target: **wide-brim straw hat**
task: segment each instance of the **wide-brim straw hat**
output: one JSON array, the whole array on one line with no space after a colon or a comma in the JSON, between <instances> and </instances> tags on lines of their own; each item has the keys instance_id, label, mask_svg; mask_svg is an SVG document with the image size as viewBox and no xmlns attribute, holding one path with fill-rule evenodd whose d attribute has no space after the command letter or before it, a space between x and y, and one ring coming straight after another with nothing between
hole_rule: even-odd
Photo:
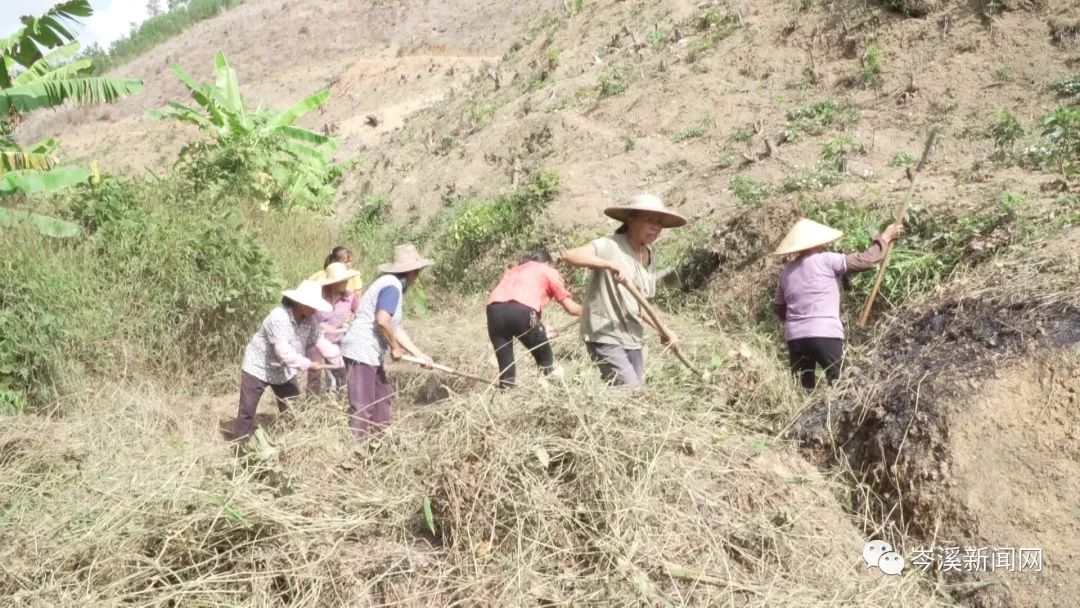
<instances>
[{"instance_id":1,"label":"wide-brim straw hat","mask_svg":"<svg viewBox=\"0 0 1080 608\"><path fill-rule=\"evenodd\" d=\"M625 223L634 212L649 212L658 214L662 219L662 225L666 228L670 228L683 226L687 223L687 219L679 213L668 207L657 197L651 194L645 193L636 195L626 204L606 208L604 212L607 216Z\"/></svg>"},{"instance_id":2,"label":"wide-brim straw hat","mask_svg":"<svg viewBox=\"0 0 1080 608\"><path fill-rule=\"evenodd\" d=\"M799 252L834 242L843 236L843 232L824 225L809 219L803 218L798 221L787 234L772 254L781 255Z\"/></svg>"},{"instance_id":3,"label":"wide-brim straw hat","mask_svg":"<svg viewBox=\"0 0 1080 608\"><path fill-rule=\"evenodd\" d=\"M329 285L342 282L347 281L355 277L359 276L360 272L348 268L344 263L339 262L335 262L325 267L325 277L319 282L323 285Z\"/></svg>"},{"instance_id":4,"label":"wide-brim straw hat","mask_svg":"<svg viewBox=\"0 0 1080 608\"><path fill-rule=\"evenodd\" d=\"M408 272L430 266L434 265L434 261L420 256L414 245L407 243L394 246L393 255L393 260L378 267L379 272L384 273L396 274Z\"/></svg>"},{"instance_id":5,"label":"wide-brim straw hat","mask_svg":"<svg viewBox=\"0 0 1080 608\"><path fill-rule=\"evenodd\" d=\"M295 289L282 291L282 296L297 303L311 308L319 312L329 312L333 310L333 306L322 297L322 286L320 282L305 280Z\"/></svg>"}]
</instances>

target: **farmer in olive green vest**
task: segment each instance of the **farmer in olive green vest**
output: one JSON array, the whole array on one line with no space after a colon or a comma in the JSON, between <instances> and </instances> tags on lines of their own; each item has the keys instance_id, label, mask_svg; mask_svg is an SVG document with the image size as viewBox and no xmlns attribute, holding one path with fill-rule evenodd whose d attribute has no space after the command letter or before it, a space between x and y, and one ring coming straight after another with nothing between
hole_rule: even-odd
<instances>
[{"instance_id":1,"label":"farmer in olive green vest","mask_svg":"<svg viewBox=\"0 0 1080 608\"><path fill-rule=\"evenodd\" d=\"M643 353L645 325L654 326L631 294L620 285L630 281L647 299L655 294L655 259L651 247L664 229L683 226L687 222L683 216L665 206L660 199L650 194L639 194L626 204L605 209L605 215L623 222L614 235L601 237L585 245L565 252L562 259L571 265L592 270L583 301L580 327L582 338L591 357L598 365L603 379L618 386L635 388L644 385L645 365Z\"/></svg>"}]
</instances>

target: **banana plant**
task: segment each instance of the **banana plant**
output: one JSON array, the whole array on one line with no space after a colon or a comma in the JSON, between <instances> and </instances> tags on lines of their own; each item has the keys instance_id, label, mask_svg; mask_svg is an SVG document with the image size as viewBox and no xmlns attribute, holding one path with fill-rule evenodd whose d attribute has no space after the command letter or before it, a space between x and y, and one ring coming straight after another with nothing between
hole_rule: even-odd
<instances>
[{"instance_id":1,"label":"banana plant","mask_svg":"<svg viewBox=\"0 0 1080 608\"><path fill-rule=\"evenodd\" d=\"M189 90L196 108L175 102L147 114L155 119L172 119L194 125L213 138L219 146L233 144L265 146L271 154L271 164L267 172L282 188L298 199L313 204L328 200L333 191L332 184L338 180L351 162L334 163L332 159L339 146L339 141L315 131L295 126L297 120L326 103L329 98L329 91L320 91L281 111L249 109L239 86L235 71L229 64L223 53L217 52L214 62L216 80L213 84L201 83L177 65L172 66L172 71Z\"/></svg>"},{"instance_id":2,"label":"banana plant","mask_svg":"<svg viewBox=\"0 0 1080 608\"><path fill-rule=\"evenodd\" d=\"M58 107L66 103L81 105L113 102L123 97L140 93L143 89L142 80L95 76L91 59L74 60L80 47L69 27L94 13L89 0L70 0L56 5L40 17L21 16L22 27L9 37L0 39L0 198L60 190L86 181L91 173L79 168L58 168L57 142L52 138L27 147L19 146L11 133L22 115L41 109ZM45 216L0 207L0 226L8 227L27 221L44 234L57 237L72 236L81 232L78 225Z\"/></svg>"}]
</instances>

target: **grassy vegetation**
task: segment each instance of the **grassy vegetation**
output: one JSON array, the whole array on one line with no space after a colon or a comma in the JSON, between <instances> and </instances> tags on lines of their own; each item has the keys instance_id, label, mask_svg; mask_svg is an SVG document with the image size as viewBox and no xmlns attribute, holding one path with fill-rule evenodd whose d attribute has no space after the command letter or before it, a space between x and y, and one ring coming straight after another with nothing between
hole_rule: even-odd
<instances>
[{"instance_id":1,"label":"grassy vegetation","mask_svg":"<svg viewBox=\"0 0 1080 608\"><path fill-rule=\"evenodd\" d=\"M56 244L30 230L0 230L6 260L0 266L0 367L0 402L10 412L48 405L65 392L85 381L82 373L113 374L130 365L144 371L166 374L196 374L236 354L284 283L266 251L244 225L245 202L202 187L179 174L161 181L104 180L100 185L79 188L50 203L68 219L80 223L89 236ZM34 253L48 249L54 253L44 256Z\"/></svg>"},{"instance_id":2,"label":"grassy vegetation","mask_svg":"<svg viewBox=\"0 0 1080 608\"><path fill-rule=\"evenodd\" d=\"M680 143L689 140L700 138L704 136L713 123L709 120L705 119L693 125L674 133L671 138L673 143Z\"/></svg>"},{"instance_id":3,"label":"grassy vegetation","mask_svg":"<svg viewBox=\"0 0 1080 608\"><path fill-rule=\"evenodd\" d=\"M861 77L861 81L864 87L873 85L879 82L883 67L882 48L876 43L872 43L866 49L861 59L862 66Z\"/></svg>"},{"instance_id":4,"label":"grassy vegetation","mask_svg":"<svg viewBox=\"0 0 1080 608\"><path fill-rule=\"evenodd\" d=\"M1064 97L1080 97L1080 75L1077 75L1054 81L1050 84L1049 88L1053 91Z\"/></svg>"},{"instance_id":5,"label":"grassy vegetation","mask_svg":"<svg viewBox=\"0 0 1080 608\"><path fill-rule=\"evenodd\" d=\"M905 152L898 152L891 157L888 163L890 167L896 167L913 166L920 160L915 155Z\"/></svg>"},{"instance_id":6,"label":"grassy vegetation","mask_svg":"<svg viewBox=\"0 0 1080 608\"><path fill-rule=\"evenodd\" d=\"M407 240L422 245L426 254L436 260L437 265L431 274L431 282L437 289L457 293L470 293L490 287L506 268L507 261L542 246L550 246L553 234L543 226L542 219L546 206L558 192L558 175L549 171L539 172L527 185L486 200L460 196L447 199L439 213L424 224L413 219L392 221L389 216L389 200L382 196L366 198L359 211L343 226L342 235L346 242L356 243L358 258L365 260L381 260L395 243Z\"/></svg>"},{"instance_id":7,"label":"grassy vegetation","mask_svg":"<svg viewBox=\"0 0 1080 608\"><path fill-rule=\"evenodd\" d=\"M819 135L831 129L843 129L852 125L858 120L854 109L841 104L834 99L824 99L810 104L794 108L786 113L788 122L782 132L783 140L788 141L797 141L801 134Z\"/></svg>"},{"instance_id":8,"label":"grassy vegetation","mask_svg":"<svg viewBox=\"0 0 1080 608\"><path fill-rule=\"evenodd\" d=\"M711 8L692 19L689 26L701 33L701 37L693 44L687 58L688 62L692 63L696 61L734 33L740 26L738 15L732 12L722 12L715 8Z\"/></svg>"},{"instance_id":9,"label":"grassy vegetation","mask_svg":"<svg viewBox=\"0 0 1080 608\"><path fill-rule=\"evenodd\" d=\"M767 185L747 177L741 175L737 175L731 180L730 189L733 195L739 202L745 205L758 205L763 201L767 191Z\"/></svg>"},{"instance_id":10,"label":"grassy vegetation","mask_svg":"<svg viewBox=\"0 0 1080 608\"><path fill-rule=\"evenodd\" d=\"M917 207L910 208L904 237L893 248L888 272L883 280L880 295L883 306L897 306L913 294L928 292L962 266L977 264L1011 247L1032 242L1051 227L1044 222L1040 223L1024 214L1028 201L1016 194L1005 192L996 200L988 202L976 212L964 215L928 213ZM845 235L837 245L837 249L846 252L863 251L871 245L873 237L891 220L888 214L841 201L827 204L813 203L804 208L808 217L843 231ZM874 278L874 272L852 275L850 282L854 300L863 301L869 294Z\"/></svg>"},{"instance_id":11,"label":"grassy vegetation","mask_svg":"<svg viewBox=\"0 0 1080 608\"><path fill-rule=\"evenodd\" d=\"M107 53L99 48L91 49L86 53L94 62L97 73L101 73L130 61L154 47L179 34L197 23L213 17L228 9L241 4L244 0L189 0L172 10L149 18L136 27L128 36L123 37L112 43Z\"/></svg>"},{"instance_id":12,"label":"grassy vegetation","mask_svg":"<svg viewBox=\"0 0 1080 608\"><path fill-rule=\"evenodd\" d=\"M601 75L599 81L599 95L601 99L621 94L626 91L630 83L630 78L625 70L616 70L607 72Z\"/></svg>"}]
</instances>

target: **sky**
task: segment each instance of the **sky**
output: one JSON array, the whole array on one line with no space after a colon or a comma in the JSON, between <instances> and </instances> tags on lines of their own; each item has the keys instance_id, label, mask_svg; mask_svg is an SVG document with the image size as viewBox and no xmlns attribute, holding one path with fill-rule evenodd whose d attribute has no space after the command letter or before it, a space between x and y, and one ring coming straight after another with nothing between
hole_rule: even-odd
<instances>
[{"instance_id":1,"label":"sky","mask_svg":"<svg viewBox=\"0 0 1080 608\"><path fill-rule=\"evenodd\" d=\"M82 26L75 26L73 30L84 47L95 42L106 50L112 42L129 33L132 22L140 23L148 17L147 0L90 0L95 13L90 17L82 20ZM39 16L61 0L0 0L0 37L9 36L20 27L19 16L27 14ZM160 5L166 4L161 0Z\"/></svg>"}]
</instances>

